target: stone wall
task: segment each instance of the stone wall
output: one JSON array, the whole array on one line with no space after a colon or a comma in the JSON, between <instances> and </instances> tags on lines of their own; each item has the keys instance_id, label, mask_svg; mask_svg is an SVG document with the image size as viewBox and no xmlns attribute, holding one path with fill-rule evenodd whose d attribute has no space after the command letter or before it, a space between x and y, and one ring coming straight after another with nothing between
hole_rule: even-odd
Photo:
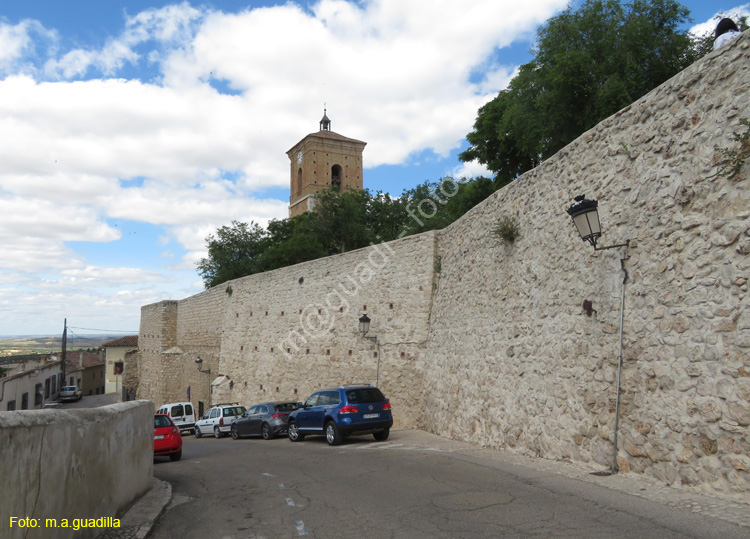
<instances>
[{"instance_id":1,"label":"stone wall","mask_svg":"<svg viewBox=\"0 0 750 539\"><path fill-rule=\"evenodd\" d=\"M740 130L739 119L748 115L748 35L730 48L716 52L588 132L534 170L504 188L439 235L441 273L434 300L426 352L432 362L425 379L423 427L438 434L546 458L596 462L607 467L612 461L618 335L623 274L618 249L596 252L580 240L565 210L579 193L598 200L604 233L600 246L634 240L627 262L619 468L648 474L665 482L742 492L748 490L750 398L750 313L746 288L750 263L750 210L747 172L736 182L715 176L715 148L732 146L731 135ZM491 231L498 219L516 217L521 235L512 245L498 245ZM594 310L587 314L583 301L591 302Z\"/></svg>"},{"instance_id":2,"label":"stone wall","mask_svg":"<svg viewBox=\"0 0 750 539\"><path fill-rule=\"evenodd\" d=\"M398 426L417 426L442 435L530 455L611 465L623 271L618 250L595 251L579 239L565 210L579 193L598 200L605 233L601 245L634 241L627 254L623 350L622 402L618 462L621 469L647 474L669 484L698 485L706 491L746 492L749 486L750 324L747 294L750 242L747 168L736 182L715 176L716 147L732 147L741 117L748 117L747 95L750 84L750 38L743 36L700 61L632 105L595 127L538 167L483 202L447 229L229 282L191 298L143 307L141 330L141 396L164 402L203 380L201 394L212 402L235 399L245 404L287 398L302 400L313 390L346 382L378 382L392 401ZM513 244L499 244L492 231L499 218L516 217L521 235ZM357 334L357 319L365 311L371 319L375 344ZM211 374L199 373L194 362L199 353Z\"/></svg>"},{"instance_id":3,"label":"stone wall","mask_svg":"<svg viewBox=\"0 0 750 539\"><path fill-rule=\"evenodd\" d=\"M5 412L0 415L0 475L3 479L3 487L0 491L0 536L10 538L88 538L96 536L103 528L87 528L76 531L72 528L49 528L46 519L67 519L72 527L74 519L99 519L103 517L119 517L122 510L151 487L153 467L153 403L140 401L112 405L93 409L49 410ZM10 517L40 519L37 528L10 526Z\"/></svg>"}]
</instances>

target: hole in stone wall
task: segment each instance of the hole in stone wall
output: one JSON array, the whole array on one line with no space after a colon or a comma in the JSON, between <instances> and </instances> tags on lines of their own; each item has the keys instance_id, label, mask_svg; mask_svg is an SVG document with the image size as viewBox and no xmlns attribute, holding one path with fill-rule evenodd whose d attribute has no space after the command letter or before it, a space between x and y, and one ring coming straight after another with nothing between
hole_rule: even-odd
<instances>
[{"instance_id":1,"label":"hole in stone wall","mask_svg":"<svg viewBox=\"0 0 750 539\"><path fill-rule=\"evenodd\" d=\"M302 285L304 281L304 277L300 277L298 281L299 284Z\"/></svg>"}]
</instances>

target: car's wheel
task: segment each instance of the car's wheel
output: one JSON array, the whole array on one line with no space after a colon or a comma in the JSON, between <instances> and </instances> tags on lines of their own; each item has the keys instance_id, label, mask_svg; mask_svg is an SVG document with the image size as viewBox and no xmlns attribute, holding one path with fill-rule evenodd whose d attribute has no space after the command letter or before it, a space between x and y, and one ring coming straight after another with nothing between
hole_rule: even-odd
<instances>
[{"instance_id":1,"label":"car's wheel","mask_svg":"<svg viewBox=\"0 0 750 539\"><path fill-rule=\"evenodd\" d=\"M177 461L181 459L182 452L180 449L178 452L170 454L169 456L172 462L173 461Z\"/></svg>"},{"instance_id":2,"label":"car's wheel","mask_svg":"<svg viewBox=\"0 0 750 539\"><path fill-rule=\"evenodd\" d=\"M291 421L288 426L288 437L292 442L296 442L304 440L305 435L300 432L295 422Z\"/></svg>"},{"instance_id":3,"label":"car's wheel","mask_svg":"<svg viewBox=\"0 0 750 539\"><path fill-rule=\"evenodd\" d=\"M381 431L377 432L374 432L373 435L376 441L384 441L388 439L389 435L389 429L387 428Z\"/></svg>"},{"instance_id":4,"label":"car's wheel","mask_svg":"<svg viewBox=\"0 0 750 539\"><path fill-rule=\"evenodd\" d=\"M262 437L264 440L268 440L273 439L275 435L270 427L267 423L263 423L261 429L261 433Z\"/></svg>"},{"instance_id":5,"label":"car's wheel","mask_svg":"<svg viewBox=\"0 0 750 539\"><path fill-rule=\"evenodd\" d=\"M325 434L328 444L332 446L338 445L342 442L342 437L338 429L333 421L329 421L325 427Z\"/></svg>"},{"instance_id":6,"label":"car's wheel","mask_svg":"<svg viewBox=\"0 0 750 539\"><path fill-rule=\"evenodd\" d=\"M235 440L239 439L239 434L236 425L232 425L231 428L231 437Z\"/></svg>"},{"instance_id":7,"label":"car's wheel","mask_svg":"<svg viewBox=\"0 0 750 539\"><path fill-rule=\"evenodd\" d=\"M194 431L194 434L197 439L201 438L202 437L202 433L200 429L201 428L196 427Z\"/></svg>"},{"instance_id":8,"label":"car's wheel","mask_svg":"<svg viewBox=\"0 0 750 539\"><path fill-rule=\"evenodd\" d=\"M217 438L217 439L222 437L222 434L217 425L215 428L214 426L214 437Z\"/></svg>"}]
</instances>

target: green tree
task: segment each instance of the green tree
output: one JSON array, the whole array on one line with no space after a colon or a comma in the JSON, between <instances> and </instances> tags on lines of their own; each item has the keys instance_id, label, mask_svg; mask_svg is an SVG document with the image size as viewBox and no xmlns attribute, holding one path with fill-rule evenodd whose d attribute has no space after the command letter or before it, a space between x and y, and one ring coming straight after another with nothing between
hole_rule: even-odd
<instances>
[{"instance_id":1,"label":"green tree","mask_svg":"<svg viewBox=\"0 0 750 539\"><path fill-rule=\"evenodd\" d=\"M374 236L367 226L367 206L371 197L368 190L354 190L350 189L343 191L333 188L320 190L315 196L315 208L310 217L310 223L319 240L330 254L346 252L369 245Z\"/></svg>"},{"instance_id":2,"label":"green tree","mask_svg":"<svg viewBox=\"0 0 750 539\"><path fill-rule=\"evenodd\" d=\"M329 254L319 239L311 223L311 213L305 213L301 215L291 218L270 221L267 228L268 236L267 249L262 256L261 272L288 266L323 257Z\"/></svg>"},{"instance_id":3,"label":"green tree","mask_svg":"<svg viewBox=\"0 0 750 539\"><path fill-rule=\"evenodd\" d=\"M265 230L253 221L249 224L232 220L231 226L223 226L217 230L216 236L210 234L206 240L208 251L208 257L202 259L197 265L198 272L207 288L215 286L229 280L262 271L262 256L268 244L268 236Z\"/></svg>"},{"instance_id":4,"label":"green tree","mask_svg":"<svg viewBox=\"0 0 750 539\"><path fill-rule=\"evenodd\" d=\"M207 238L208 256L196 265L206 288L216 286L228 280L275 269L400 238L404 236L446 227L494 191L499 184L487 178L455 181L451 178L445 178L437 182L426 181L395 198L386 193L354 190L327 189L316 193L315 210L296 217L270 221L266 230L256 224L233 221L230 226L223 226Z\"/></svg>"},{"instance_id":5,"label":"green tree","mask_svg":"<svg viewBox=\"0 0 750 539\"><path fill-rule=\"evenodd\" d=\"M535 59L522 67L506 89L480 109L472 132L466 136L471 146L458 157L463 161L478 160L496 174L496 182L504 184L537 165L602 120L636 100L693 62L697 54L690 36L678 27L688 20L688 9L673 0L635 0L623 5L617 0L588 0L576 11L570 7L538 29Z\"/></svg>"}]
</instances>

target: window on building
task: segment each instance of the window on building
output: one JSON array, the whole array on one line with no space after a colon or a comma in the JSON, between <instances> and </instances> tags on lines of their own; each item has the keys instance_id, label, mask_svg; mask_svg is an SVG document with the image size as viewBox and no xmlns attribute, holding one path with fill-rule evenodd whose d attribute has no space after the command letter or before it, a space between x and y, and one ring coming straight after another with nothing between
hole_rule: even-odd
<instances>
[{"instance_id":1,"label":"window on building","mask_svg":"<svg viewBox=\"0 0 750 539\"><path fill-rule=\"evenodd\" d=\"M34 405L37 406L41 406L43 397L43 387L41 383L35 385L34 400Z\"/></svg>"},{"instance_id":2,"label":"window on building","mask_svg":"<svg viewBox=\"0 0 750 539\"><path fill-rule=\"evenodd\" d=\"M45 394L44 392L45 399L49 399L50 395L51 381L50 377L45 380Z\"/></svg>"},{"instance_id":3,"label":"window on building","mask_svg":"<svg viewBox=\"0 0 750 539\"><path fill-rule=\"evenodd\" d=\"M342 169L340 165L333 165L331 172L331 176L332 180L331 181L333 188L340 189L341 185Z\"/></svg>"},{"instance_id":4,"label":"window on building","mask_svg":"<svg viewBox=\"0 0 750 539\"><path fill-rule=\"evenodd\" d=\"M23 392L22 398L21 409L23 410L27 410L28 408L28 392L24 393Z\"/></svg>"},{"instance_id":5,"label":"window on building","mask_svg":"<svg viewBox=\"0 0 750 539\"><path fill-rule=\"evenodd\" d=\"M58 377L54 376L52 377L51 378L51 393L54 394L57 392L57 385L56 387L57 378Z\"/></svg>"},{"instance_id":6,"label":"window on building","mask_svg":"<svg viewBox=\"0 0 750 539\"><path fill-rule=\"evenodd\" d=\"M14 400L12 400L8 402L7 407L7 411L11 411L16 410L16 401Z\"/></svg>"}]
</instances>

